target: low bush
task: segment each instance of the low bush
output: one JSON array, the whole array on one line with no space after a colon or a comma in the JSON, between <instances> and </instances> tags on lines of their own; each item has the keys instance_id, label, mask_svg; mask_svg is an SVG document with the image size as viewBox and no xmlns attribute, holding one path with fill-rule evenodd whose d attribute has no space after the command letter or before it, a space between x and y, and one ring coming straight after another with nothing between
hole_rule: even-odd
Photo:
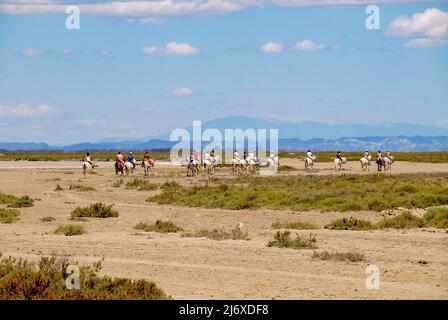
<instances>
[{"instance_id":1,"label":"low bush","mask_svg":"<svg viewBox=\"0 0 448 320\"><path fill-rule=\"evenodd\" d=\"M136 189L139 191L149 191L156 190L158 189L158 185L154 183L151 183L145 180L137 178L135 178L126 183L126 188L129 189Z\"/></svg>"},{"instance_id":2,"label":"low bush","mask_svg":"<svg viewBox=\"0 0 448 320\"><path fill-rule=\"evenodd\" d=\"M223 229L202 229L198 231L194 232L188 232L183 234L182 237L204 237L215 240L219 241L226 240L249 240L247 232L243 231L239 228L235 228L228 231Z\"/></svg>"},{"instance_id":3,"label":"low bush","mask_svg":"<svg viewBox=\"0 0 448 320\"><path fill-rule=\"evenodd\" d=\"M19 197L14 196L14 195L5 194L1 192L0 193L0 204L5 204L9 207L16 208L26 207L30 207L34 205L33 204L34 200L28 196L27 195Z\"/></svg>"},{"instance_id":4,"label":"low bush","mask_svg":"<svg viewBox=\"0 0 448 320\"><path fill-rule=\"evenodd\" d=\"M177 226L172 222L171 221L167 221L157 220L156 222L152 224L144 223L141 222L137 224L134 228L138 230L143 230L149 232L170 233L175 233L182 230L183 229Z\"/></svg>"},{"instance_id":5,"label":"low bush","mask_svg":"<svg viewBox=\"0 0 448 320\"><path fill-rule=\"evenodd\" d=\"M370 230L375 229L375 225L371 222L366 220L352 217L348 218L344 217L345 218L337 219L335 220L325 226L326 229L333 230Z\"/></svg>"},{"instance_id":6,"label":"low bush","mask_svg":"<svg viewBox=\"0 0 448 320\"><path fill-rule=\"evenodd\" d=\"M326 251L318 252L314 251L312 258L323 260L328 260L354 262L361 262L366 260L364 254L353 252L332 252Z\"/></svg>"},{"instance_id":7,"label":"low bush","mask_svg":"<svg viewBox=\"0 0 448 320\"><path fill-rule=\"evenodd\" d=\"M20 259L10 257L1 259L0 253L0 300L158 300L170 298L154 283L146 280L134 280L123 278L113 278L106 276L100 276L97 274L101 268L101 263L97 263L90 266L79 266L80 275L79 282L80 288L76 290L68 290L66 286L66 280L69 276L67 269L69 263L67 259L52 257L50 258L44 257L36 264Z\"/></svg>"},{"instance_id":8,"label":"low bush","mask_svg":"<svg viewBox=\"0 0 448 320\"><path fill-rule=\"evenodd\" d=\"M272 224L273 229L289 229L306 230L319 229L317 228L319 227L314 224L305 222L298 222L300 221L294 222L285 222L277 221Z\"/></svg>"},{"instance_id":9,"label":"low bush","mask_svg":"<svg viewBox=\"0 0 448 320\"><path fill-rule=\"evenodd\" d=\"M444 207L440 207L438 208L430 208L423 216L423 221L424 219L426 225L430 227L441 228L448 229L448 208Z\"/></svg>"},{"instance_id":10,"label":"low bush","mask_svg":"<svg viewBox=\"0 0 448 320\"><path fill-rule=\"evenodd\" d=\"M377 223L377 227L381 229L388 228L402 229L413 228L421 228L425 226L425 222L422 218L415 216L411 211L405 211L400 214L396 216L392 217L385 218Z\"/></svg>"},{"instance_id":11,"label":"low bush","mask_svg":"<svg viewBox=\"0 0 448 320\"><path fill-rule=\"evenodd\" d=\"M95 188L91 186L84 185L78 184L71 184L69 188L70 190L74 190L84 192L96 191L96 188Z\"/></svg>"},{"instance_id":12,"label":"low bush","mask_svg":"<svg viewBox=\"0 0 448 320\"><path fill-rule=\"evenodd\" d=\"M310 234L308 237L297 235L296 234L296 238L292 238L290 232L286 231L282 232L278 231L274 236L273 240L268 242L267 245L269 247L290 248L297 249L313 249L317 248L316 244L317 240L315 235Z\"/></svg>"},{"instance_id":13,"label":"low bush","mask_svg":"<svg viewBox=\"0 0 448 320\"><path fill-rule=\"evenodd\" d=\"M112 209L113 205L106 205L100 202L97 202L87 207L80 208L80 207L76 208L71 214L72 219L73 218L83 217L92 218L101 218L118 217L120 213L116 210Z\"/></svg>"},{"instance_id":14,"label":"low bush","mask_svg":"<svg viewBox=\"0 0 448 320\"><path fill-rule=\"evenodd\" d=\"M67 225L61 225L57 227L54 233L57 234L63 234L67 236L81 235L87 232L84 227L80 225L69 224Z\"/></svg>"},{"instance_id":15,"label":"low bush","mask_svg":"<svg viewBox=\"0 0 448 320\"><path fill-rule=\"evenodd\" d=\"M12 209L0 209L0 222L3 223L13 223L19 220L19 218L20 214L18 210Z\"/></svg>"}]
</instances>

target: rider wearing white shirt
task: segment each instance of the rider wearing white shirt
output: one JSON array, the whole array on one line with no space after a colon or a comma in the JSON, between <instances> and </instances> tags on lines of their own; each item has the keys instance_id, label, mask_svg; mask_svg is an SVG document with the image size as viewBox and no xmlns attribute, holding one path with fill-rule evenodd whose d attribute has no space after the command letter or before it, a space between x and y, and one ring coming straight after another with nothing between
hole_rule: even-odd
<instances>
[{"instance_id":1,"label":"rider wearing white shirt","mask_svg":"<svg viewBox=\"0 0 448 320\"><path fill-rule=\"evenodd\" d=\"M310 151L312 150L308 150L306 155L307 157L308 158L314 162L315 158L314 154L312 154L314 153Z\"/></svg>"},{"instance_id":2,"label":"rider wearing white shirt","mask_svg":"<svg viewBox=\"0 0 448 320\"><path fill-rule=\"evenodd\" d=\"M371 157L368 150L366 150L364 154L364 157L368 160L368 164L370 165Z\"/></svg>"}]
</instances>

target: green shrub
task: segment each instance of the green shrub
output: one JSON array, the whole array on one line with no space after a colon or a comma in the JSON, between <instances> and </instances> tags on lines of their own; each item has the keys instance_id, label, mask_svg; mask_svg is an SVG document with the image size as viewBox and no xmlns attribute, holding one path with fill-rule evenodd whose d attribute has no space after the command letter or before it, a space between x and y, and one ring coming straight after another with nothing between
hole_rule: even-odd
<instances>
[{"instance_id":1,"label":"green shrub","mask_svg":"<svg viewBox=\"0 0 448 320\"><path fill-rule=\"evenodd\" d=\"M158 220L153 224L143 223L141 222L137 224L134 228L138 230L143 230L149 232L170 233L175 233L182 230L183 229L177 226L172 222L170 221L166 221Z\"/></svg>"},{"instance_id":2,"label":"green shrub","mask_svg":"<svg viewBox=\"0 0 448 320\"><path fill-rule=\"evenodd\" d=\"M188 232L181 235L184 237L197 237L199 238L204 237L215 240L219 241L226 240L249 240L247 232L243 231L239 228L235 228L228 231L221 229L212 229L210 230L206 229L202 229L198 231L194 232Z\"/></svg>"},{"instance_id":3,"label":"green shrub","mask_svg":"<svg viewBox=\"0 0 448 320\"><path fill-rule=\"evenodd\" d=\"M75 190L83 192L97 191L95 190L97 189L91 186L84 185L78 184L71 184L69 188L71 190Z\"/></svg>"},{"instance_id":4,"label":"green shrub","mask_svg":"<svg viewBox=\"0 0 448 320\"><path fill-rule=\"evenodd\" d=\"M290 248L297 249L313 249L317 248L316 243L317 241L316 236L311 234L307 237L301 236L297 234L295 238L291 238L291 233L288 231L280 232L279 230L275 235L273 240L268 242L267 245L269 247Z\"/></svg>"},{"instance_id":5,"label":"green shrub","mask_svg":"<svg viewBox=\"0 0 448 320\"><path fill-rule=\"evenodd\" d=\"M312 258L323 260L345 261L352 262L358 262L365 261L365 255L360 253L352 252L332 252L326 251L318 252L314 251Z\"/></svg>"},{"instance_id":6,"label":"green shrub","mask_svg":"<svg viewBox=\"0 0 448 320\"><path fill-rule=\"evenodd\" d=\"M57 220L53 217L51 216L47 216L40 219L42 222L51 222Z\"/></svg>"},{"instance_id":7,"label":"green shrub","mask_svg":"<svg viewBox=\"0 0 448 320\"><path fill-rule=\"evenodd\" d=\"M217 208L235 210L260 208L302 211L314 210L343 212L352 211L380 211L401 208L409 209L434 207L448 204L448 175L444 174L436 175L401 175L397 176L383 175L301 176L247 176L236 178L220 179L220 185L205 183L191 187L184 187L174 182L164 183L161 187L162 192L146 200L161 204L170 204L194 207Z\"/></svg>"},{"instance_id":8,"label":"green shrub","mask_svg":"<svg viewBox=\"0 0 448 320\"><path fill-rule=\"evenodd\" d=\"M72 211L71 216L73 218L81 217L100 218L118 217L120 213L116 210L112 209L113 205L106 205L100 202L97 202L87 207L81 208L79 207Z\"/></svg>"},{"instance_id":9,"label":"green shrub","mask_svg":"<svg viewBox=\"0 0 448 320\"><path fill-rule=\"evenodd\" d=\"M448 227L448 208L444 207L441 207L437 208L431 208L423 215L423 219L425 222L427 226L438 228L442 228L447 229Z\"/></svg>"},{"instance_id":10,"label":"green shrub","mask_svg":"<svg viewBox=\"0 0 448 320\"><path fill-rule=\"evenodd\" d=\"M126 183L126 188L129 189L136 189L139 191L149 191L156 190L158 189L158 185L153 183L151 183L145 180L137 178L135 178Z\"/></svg>"},{"instance_id":11,"label":"green shrub","mask_svg":"<svg viewBox=\"0 0 448 320\"><path fill-rule=\"evenodd\" d=\"M425 226L425 221L421 218L416 216L409 211L403 211L400 215L393 217L383 219L377 223L377 227L382 229L387 228L405 229L406 228L421 228Z\"/></svg>"},{"instance_id":12,"label":"green shrub","mask_svg":"<svg viewBox=\"0 0 448 320\"><path fill-rule=\"evenodd\" d=\"M9 207L16 208L25 207L29 207L33 206L33 204L34 200L28 196L17 197L13 195L5 194L0 192L0 204L5 204Z\"/></svg>"},{"instance_id":13,"label":"green shrub","mask_svg":"<svg viewBox=\"0 0 448 320\"><path fill-rule=\"evenodd\" d=\"M315 224L304 222L298 222L300 221L294 222L285 222L277 221L272 224L273 229L288 229L307 230L318 229L318 228Z\"/></svg>"},{"instance_id":14,"label":"green shrub","mask_svg":"<svg viewBox=\"0 0 448 320\"><path fill-rule=\"evenodd\" d=\"M97 263L91 266L80 266L80 290L68 290L65 283L68 276L67 269L69 265L68 260L54 257L49 258L43 257L38 264L29 263L28 261L9 257L0 260L0 300L157 300L170 298L152 282L145 280L133 280L122 278L114 278L97 275L101 268L101 263Z\"/></svg>"},{"instance_id":15,"label":"green shrub","mask_svg":"<svg viewBox=\"0 0 448 320\"><path fill-rule=\"evenodd\" d=\"M84 227L80 225L69 224L67 225L61 225L57 227L54 233L57 234L63 234L67 236L81 235L87 232Z\"/></svg>"},{"instance_id":16,"label":"green shrub","mask_svg":"<svg viewBox=\"0 0 448 320\"><path fill-rule=\"evenodd\" d=\"M352 217L348 218L344 217L345 218L337 219L335 220L325 226L326 229L333 230L357 230L355 231L364 230L370 230L375 229L375 225L372 222L365 220Z\"/></svg>"},{"instance_id":17,"label":"green shrub","mask_svg":"<svg viewBox=\"0 0 448 320\"><path fill-rule=\"evenodd\" d=\"M19 220L19 218L20 214L18 210L12 209L0 209L0 222L5 223L13 223Z\"/></svg>"}]
</instances>

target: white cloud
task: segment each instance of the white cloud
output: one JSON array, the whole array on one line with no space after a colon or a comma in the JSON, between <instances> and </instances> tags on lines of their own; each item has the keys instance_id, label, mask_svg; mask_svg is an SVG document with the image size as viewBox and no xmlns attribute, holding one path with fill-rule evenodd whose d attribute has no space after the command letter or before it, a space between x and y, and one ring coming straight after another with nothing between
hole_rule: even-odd
<instances>
[{"instance_id":1,"label":"white cloud","mask_svg":"<svg viewBox=\"0 0 448 320\"><path fill-rule=\"evenodd\" d=\"M422 38L417 38L411 40L405 44L405 47L416 48L430 48L439 47L448 44L448 40L446 39L442 39Z\"/></svg>"},{"instance_id":2,"label":"white cloud","mask_svg":"<svg viewBox=\"0 0 448 320\"><path fill-rule=\"evenodd\" d=\"M83 126L92 127L104 126L105 122L102 120L101 120L90 118L91 119L87 119L71 121L71 123L78 124Z\"/></svg>"},{"instance_id":3,"label":"white cloud","mask_svg":"<svg viewBox=\"0 0 448 320\"><path fill-rule=\"evenodd\" d=\"M194 47L189 44L185 43L170 42L163 48L154 46L146 47L142 48L142 53L146 54L147 55L157 54L176 55L194 55L200 53L200 50Z\"/></svg>"},{"instance_id":4,"label":"white cloud","mask_svg":"<svg viewBox=\"0 0 448 320\"><path fill-rule=\"evenodd\" d=\"M296 44L292 49L292 50L301 51L314 51L321 50L326 48L326 45L324 44L317 44L310 40L304 40L296 43Z\"/></svg>"},{"instance_id":5,"label":"white cloud","mask_svg":"<svg viewBox=\"0 0 448 320\"><path fill-rule=\"evenodd\" d=\"M211 15L215 15L241 11L251 6L264 4L265 0L183 0L176 1L174 0L146 0L134 1L130 0L110 1L100 3L92 1L91 3L83 3L78 5L82 14L92 15L115 16L137 16L160 15L164 16L171 15L196 15L200 14ZM56 1L49 4L35 0L34 3L10 4L0 4L0 13L13 14L35 14L58 13L65 13L65 9L66 5Z\"/></svg>"},{"instance_id":6,"label":"white cloud","mask_svg":"<svg viewBox=\"0 0 448 320\"><path fill-rule=\"evenodd\" d=\"M20 51L20 53L21 55L29 57L42 55L46 52L42 49L38 48L27 48Z\"/></svg>"},{"instance_id":7,"label":"white cloud","mask_svg":"<svg viewBox=\"0 0 448 320\"><path fill-rule=\"evenodd\" d=\"M387 35L400 37L415 36L423 36L431 38L442 38L448 36L448 12L444 12L436 8L430 8L421 13L416 13L411 17L401 16L391 22L387 31Z\"/></svg>"},{"instance_id":8,"label":"white cloud","mask_svg":"<svg viewBox=\"0 0 448 320\"><path fill-rule=\"evenodd\" d=\"M70 48L64 48L63 50L63 54L65 55L69 55L74 53L74 49Z\"/></svg>"},{"instance_id":9,"label":"white cloud","mask_svg":"<svg viewBox=\"0 0 448 320\"><path fill-rule=\"evenodd\" d=\"M139 19L131 18L126 21L130 24L134 24L151 25L160 25L165 23L167 19L158 17L148 17L144 18L137 18Z\"/></svg>"},{"instance_id":10,"label":"white cloud","mask_svg":"<svg viewBox=\"0 0 448 320\"><path fill-rule=\"evenodd\" d=\"M397 4L404 3L421 2L425 2L425 0L377 0L373 1L369 0L271 0L272 3L280 6L289 7L295 7L318 6L334 6L357 5L362 5L364 6L372 4L380 5L381 4L391 4L395 3Z\"/></svg>"},{"instance_id":11,"label":"white cloud","mask_svg":"<svg viewBox=\"0 0 448 320\"><path fill-rule=\"evenodd\" d=\"M112 55L110 51L106 49L102 49L98 51L97 54L104 57L110 57Z\"/></svg>"},{"instance_id":12,"label":"white cloud","mask_svg":"<svg viewBox=\"0 0 448 320\"><path fill-rule=\"evenodd\" d=\"M259 49L263 52L268 53L280 53L283 51L283 47L282 43L270 42L269 42L265 44Z\"/></svg>"},{"instance_id":13,"label":"white cloud","mask_svg":"<svg viewBox=\"0 0 448 320\"><path fill-rule=\"evenodd\" d=\"M184 88L177 88L172 91L172 95L177 96L191 95L193 94L193 90L192 89L187 87L182 87Z\"/></svg>"},{"instance_id":14,"label":"white cloud","mask_svg":"<svg viewBox=\"0 0 448 320\"><path fill-rule=\"evenodd\" d=\"M29 117L42 116L56 111L56 109L48 105L44 104L39 105L34 108L25 104L21 104L15 107L7 106L0 105L0 116L23 117Z\"/></svg>"},{"instance_id":15,"label":"white cloud","mask_svg":"<svg viewBox=\"0 0 448 320\"><path fill-rule=\"evenodd\" d=\"M85 0L78 5L82 13L88 15L111 16L122 16L126 17L137 16L163 16L186 15L218 15L242 11L250 7L257 6L261 7L267 4L289 7L320 6L359 5L364 5L372 4L372 0L137 0L105 0L101 2L97 0ZM65 14L66 3L76 4L76 1L52 0L0 0L0 13L9 14ZM426 2L425 0L377 0L373 2L378 5L382 4L397 3Z\"/></svg>"}]
</instances>

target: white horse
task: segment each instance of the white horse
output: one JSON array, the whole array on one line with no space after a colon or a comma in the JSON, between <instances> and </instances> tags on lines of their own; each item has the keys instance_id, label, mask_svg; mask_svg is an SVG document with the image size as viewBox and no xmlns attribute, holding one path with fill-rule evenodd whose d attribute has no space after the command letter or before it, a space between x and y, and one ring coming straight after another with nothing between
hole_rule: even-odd
<instances>
[{"instance_id":1,"label":"white horse","mask_svg":"<svg viewBox=\"0 0 448 320\"><path fill-rule=\"evenodd\" d=\"M189 176L190 170L193 177L199 175L199 161L195 160L191 161L187 161L187 176Z\"/></svg>"},{"instance_id":2,"label":"white horse","mask_svg":"<svg viewBox=\"0 0 448 320\"><path fill-rule=\"evenodd\" d=\"M127 174L129 174L133 175L134 173L134 164L131 162L128 161L124 162L124 170L125 170Z\"/></svg>"},{"instance_id":3,"label":"white horse","mask_svg":"<svg viewBox=\"0 0 448 320\"><path fill-rule=\"evenodd\" d=\"M278 156L276 156L272 153L271 153L269 158L267 159L267 163L268 167L275 167L279 166L279 160Z\"/></svg>"},{"instance_id":4,"label":"white horse","mask_svg":"<svg viewBox=\"0 0 448 320\"><path fill-rule=\"evenodd\" d=\"M314 155L313 159L312 159L308 157L307 156L304 160L305 166L305 170L309 169L313 170L314 165L316 157Z\"/></svg>"},{"instance_id":5,"label":"white horse","mask_svg":"<svg viewBox=\"0 0 448 320\"><path fill-rule=\"evenodd\" d=\"M394 158L392 157L388 158L390 157L384 157L383 159L384 171L391 171L392 169L392 165L394 161Z\"/></svg>"},{"instance_id":6,"label":"white horse","mask_svg":"<svg viewBox=\"0 0 448 320\"><path fill-rule=\"evenodd\" d=\"M89 162L85 161L83 163L83 173L85 177L87 173L92 174L90 173L94 172L94 167L96 167Z\"/></svg>"},{"instance_id":7,"label":"white horse","mask_svg":"<svg viewBox=\"0 0 448 320\"><path fill-rule=\"evenodd\" d=\"M207 173L208 174L213 174L215 170L215 168L217 161L217 157L212 156L208 153L205 153L203 162L203 166Z\"/></svg>"},{"instance_id":8,"label":"white horse","mask_svg":"<svg viewBox=\"0 0 448 320\"><path fill-rule=\"evenodd\" d=\"M363 156L360 160L361 164L361 168L363 172L367 171L365 170L370 171L370 167L371 157L370 154L368 158L364 157Z\"/></svg>"},{"instance_id":9,"label":"white horse","mask_svg":"<svg viewBox=\"0 0 448 320\"><path fill-rule=\"evenodd\" d=\"M340 158L336 158L334 161L335 167L335 171L340 171L342 170L342 166L347 163L347 159L344 157Z\"/></svg>"}]
</instances>

